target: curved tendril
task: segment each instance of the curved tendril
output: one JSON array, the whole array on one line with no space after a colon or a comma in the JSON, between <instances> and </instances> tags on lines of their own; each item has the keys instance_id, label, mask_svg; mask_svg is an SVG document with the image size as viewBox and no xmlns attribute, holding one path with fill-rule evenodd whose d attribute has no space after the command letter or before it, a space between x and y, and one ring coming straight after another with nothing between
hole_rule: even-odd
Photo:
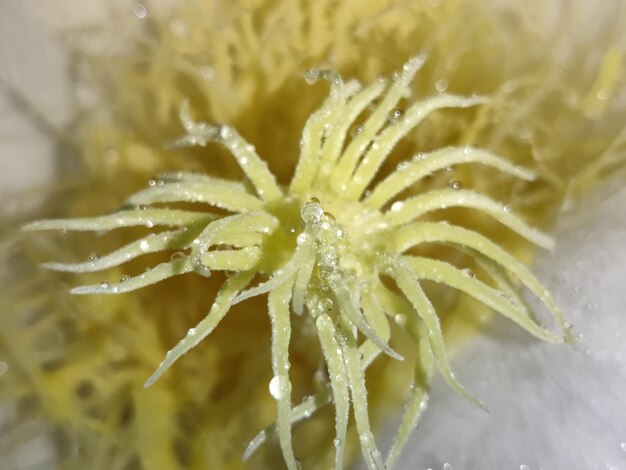
<instances>
[{"instance_id":1,"label":"curved tendril","mask_svg":"<svg viewBox=\"0 0 626 470\"><path fill-rule=\"evenodd\" d=\"M218 293L210 310L206 317L195 326L188 331L187 335L168 352L163 360L156 370L145 383L143 387L149 387L159 379L169 367L183 355L196 346L214 330L230 309L234 296L244 288L252 278L253 273L239 273L227 280Z\"/></svg>"},{"instance_id":2,"label":"curved tendril","mask_svg":"<svg viewBox=\"0 0 626 470\"><path fill-rule=\"evenodd\" d=\"M393 228L406 224L429 212L452 207L463 207L476 209L487 214L528 240L545 249L553 249L554 242L550 237L529 226L517 216L505 210L504 206L487 197L472 191L445 189L441 190L433 190L408 199L402 202L396 210L392 205L392 209L385 213L385 218L388 224Z\"/></svg>"},{"instance_id":3,"label":"curved tendril","mask_svg":"<svg viewBox=\"0 0 626 470\"><path fill-rule=\"evenodd\" d=\"M277 427L280 445L285 462L289 470L298 470L292 446L291 419L291 383L289 377L289 344L291 333L291 326L289 306L291 296L292 282L279 285L268 294L268 310L272 327L272 367L274 375L270 384L270 390L277 403Z\"/></svg>"}]
</instances>

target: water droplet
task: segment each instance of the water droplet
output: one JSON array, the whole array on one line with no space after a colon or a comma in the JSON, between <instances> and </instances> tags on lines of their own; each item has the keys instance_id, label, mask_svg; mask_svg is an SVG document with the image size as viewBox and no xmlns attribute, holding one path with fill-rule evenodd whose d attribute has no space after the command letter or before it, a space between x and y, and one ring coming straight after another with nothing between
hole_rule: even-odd
<instances>
[{"instance_id":1,"label":"water droplet","mask_svg":"<svg viewBox=\"0 0 626 470\"><path fill-rule=\"evenodd\" d=\"M448 82L444 79L439 79L435 84L435 88L437 92L442 93L446 91L448 87Z\"/></svg>"},{"instance_id":2,"label":"water droplet","mask_svg":"<svg viewBox=\"0 0 626 470\"><path fill-rule=\"evenodd\" d=\"M469 277L474 278L475 276L474 272L469 268L466 268L462 269L463 274Z\"/></svg>"},{"instance_id":3,"label":"water droplet","mask_svg":"<svg viewBox=\"0 0 626 470\"><path fill-rule=\"evenodd\" d=\"M449 188L452 189L457 190L461 189L462 185L460 181L456 180L450 180L448 183Z\"/></svg>"},{"instance_id":4,"label":"water droplet","mask_svg":"<svg viewBox=\"0 0 626 470\"><path fill-rule=\"evenodd\" d=\"M150 179L148 183L149 186L152 187L156 186L157 184L157 180L155 179Z\"/></svg>"},{"instance_id":5,"label":"water droplet","mask_svg":"<svg viewBox=\"0 0 626 470\"><path fill-rule=\"evenodd\" d=\"M133 9L134 15L138 18L143 19L147 17L147 8L142 4L136 4Z\"/></svg>"},{"instance_id":6,"label":"water droplet","mask_svg":"<svg viewBox=\"0 0 626 470\"><path fill-rule=\"evenodd\" d=\"M101 257L98 254L94 253L93 253L88 256L88 261L93 262L99 259Z\"/></svg>"},{"instance_id":7,"label":"water droplet","mask_svg":"<svg viewBox=\"0 0 626 470\"><path fill-rule=\"evenodd\" d=\"M465 146L463 149L463 154L467 155L471 153L472 149L473 148L469 146Z\"/></svg>"},{"instance_id":8,"label":"water droplet","mask_svg":"<svg viewBox=\"0 0 626 470\"><path fill-rule=\"evenodd\" d=\"M596 96L598 100L605 101L609 99L610 95L610 91L607 89L601 89L597 92Z\"/></svg>"},{"instance_id":9,"label":"water droplet","mask_svg":"<svg viewBox=\"0 0 626 470\"><path fill-rule=\"evenodd\" d=\"M308 241L309 237L308 233L302 232L297 237L296 241L298 245L302 245Z\"/></svg>"},{"instance_id":10,"label":"water droplet","mask_svg":"<svg viewBox=\"0 0 626 470\"><path fill-rule=\"evenodd\" d=\"M320 222L323 212L322 208L318 201L311 200L311 201L304 204L301 211L301 217L305 224L316 224Z\"/></svg>"},{"instance_id":11,"label":"water droplet","mask_svg":"<svg viewBox=\"0 0 626 470\"><path fill-rule=\"evenodd\" d=\"M142 240L140 243L140 249L143 251L148 251L150 247L150 246L147 240Z\"/></svg>"},{"instance_id":12,"label":"water droplet","mask_svg":"<svg viewBox=\"0 0 626 470\"><path fill-rule=\"evenodd\" d=\"M443 470L453 470L453 468L451 464L446 462L443 466Z\"/></svg>"},{"instance_id":13,"label":"water droplet","mask_svg":"<svg viewBox=\"0 0 626 470\"><path fill-rule=\"evenodd\" d=\"M404 327L406 324L406 316L403 314L399 313L394 316L394 320L396 324L402 327Z\"/></svg>"},{"instance_id":14,"label":"water droplet","mask_svg":"<svg viewBox=\"0 0 626 470\"><path fill-rule=\"evenodd\" d=\"M502 209L503 209L504 212L508 212L507 213L512 211L512 209L511 205L507 204L505 204Z\"/></svg>"},{"instance_id":15,"label":"water droplet","mask_svg":"<svg viewBox=\"0 0 626 470\"><path fill-rule=\"evenodd\" d=\"M176 252L171 255L170 260L173 261L178 260L176 259L181 259L187 256L186 253L182 252Z\"/></svg>"},{"instance_id":16,"label":"water droplet","mask_svg":"<svg viewBox=\"0 0 626 470\"><path fill-rule=\"evenodd\" d=\"M454 166L450 165L448 166L446 166L445 169L446 172L451 173L454 171Z\"/></svg>"},{"instance_id":17,"label":"water droplet","mask_svg":"<svg viewBox=\"0 0 626 470\"><path fill-rule=\"evenodd\" d=\"M106 289L110 288L110 283L105 281L100 283L99 286L100 289Z\"/></svg>"},{"instance_id":18,"label":"water droplet","mask_svg":"<svg viewBox=\"0 0 626 470\"><path fill-rule=\"evenodd\" d=\"M402 201L397 201L392 204L390 209L392 212L396 212L400 210L401 210L404 205L404 202Z\"/></svg>"},{"instance_id":19,"label":"water droplet","mask_svg":"<svg viewBox=\"0 0 626 470\"><path fill-rule=\"evenodd\" d=\"M329 298L326 297L319 300L317 306L321 313L325 313L330 311L333 307L333 301Z\"/></svg>"},{"instance_id":20,"label":"water droplet","mask_svg":"<svg viewBox=\"0 0 626 470\"><path fill-rule=\"evenodd\" d=\"M621 443L621 446L620 446L622 450L626 452L626 442Z\"/></svg>"},{"instance_id":21,"label":"water droplet","mask_svg":"<svg viewBox=\"0 0 626 470\"><path fill-rule=\"evenodd\" d=\"M226 140L232 137L232 131L230 127L226 125L222 124L218 126L218 135L221 140Z\"/></svg>"},{"instance_id":22,"label":"water droplet","mask_svg":"<svg viewBox=\"0 0 626 470\"><path fill-rule=\"evenodd\" d=\"M320 75L318 71L314 69L308 69L303 75L304 79L307 84L311 85L315 84L318 80Z\"/></svg>"},{"instance_id":23,"label":"water droplet","mask_svg":"<svg viewBox=\"0 0 626 470\"><path fill-rule=\"evenodd\" d=\"M130 278L130 276L126 275L124 275L120 278L119 282L122 283L127 282Z\"/></svg>"},{"instance_id":24,"label":"water droplet","mask_svg":"<svg viewBox=\"0 0 626 470\"><path fill-rule=\"evenodd\" d=\"M284 398L289 392L289 381L287 377L283 375L275 375L269 383L269 389L270 393L274 399L279 400Z\"/></svg>"},{"instance_id":25,"label":"water droplet","mask_svg":"<svg viewBox=\"0 0 626 470\"><path fill-rule=\"evenodd\" d=\"M355 137L359 134L364 130L364 126L362 125L358 125L354 127L351 132L351 137Z\"/></svg>"},{"instance_id":26,"label":"water droplet","mask_svg":"<svg viewBox=\"0 0 626 470\"><path fill-rule=\"evenodd\" d=\"M520 470L529 470L529 467L527 465L523 464L521 465L520 466Z\"/></svg>"},{"instance_id":27,"label":"water droplet","mask_svg":"<svg viewBox=\"0 0 626 470\"><path fill-rule=\"evenodd\" d=\"M387 118L387 122L391 124L398 122L403 115L404 114L402 110L400 109L393 109L389 114Z\"/></svg>"}]
</instances>

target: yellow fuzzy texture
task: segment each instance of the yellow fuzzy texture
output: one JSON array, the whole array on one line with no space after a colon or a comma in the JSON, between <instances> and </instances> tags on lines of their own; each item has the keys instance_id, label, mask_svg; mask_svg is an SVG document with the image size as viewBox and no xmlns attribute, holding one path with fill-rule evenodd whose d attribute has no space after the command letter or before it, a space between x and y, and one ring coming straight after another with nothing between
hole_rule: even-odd
<instances>
[{"instance_id":1,"label":"yellow fuzzy texture","mask_svg":"<svg viewBox=\"0 0 626 470\"><path fill-rule=\"evenodd\" d=\"M542 1L506 8L482 0L414 1L362 1L189 0L165 13L148 3L148 17L122 53L78 55L97 79L103 103L71 130L79 164L76 181L56 190L38 216L82 217L114 210L151 178L164 171L192 170L239 180L243 174L220 147L172 149L167 146L182 134L178 113L186 98L196 120L230 125L255 147L282 185L291 180L299 153L299 140L306 120L328 94L325 85L308 85L301 75L310 67L322 65L367 84L398 69L410 56L424 52L429 58L411 86L414 99L442 91L469 96L476 93L489 98L480 108L438 111L400 142L382 169L385 175L410 155L452 145L482 147L539 175L532 183L477 165L465 165L434 174L419 190L443 187L456 181L511 205L529 224L548 229L561 210L622 166L626 156L623 11L611 18L607 26L578 39L564 25L549 36L534 21ZM170 368L157 384L147 389L142 387L169 349L205 316L225 276L216 274L209 280L191 274L123 296L72 297L67 289L76 279L43 272L35 265L46 260L82 260L92 253L106 253L146 233L134 228L99 236L72 234L18 237L11 229L33 215L25 214L4 223L3 261L17 268L2 283L0 346L10 371L0 378L1 399L15 410L10 437L0 442L0 455L11 455L11 448L37 434L54 437L59 468L190 469L280 468L283 461L278 443L270 442L245 463L241 457L251 437L275 420L277 406L266 388L271 376L270 329L265 298L236 305L210 337ZM400 337L393 346L408 355L403 364L382 357L367 370L370 416L375 425L399 409L408 392L416 352ZM488 319L491 311L466 296L432 285L448 345L458 344ZM293 429L293 449L305 468L330 468L334 462L332 413L324 410ZM318 390L315 374L320 368L320 347L304 321L294 316L291 329L302 333L290 348L293 403ZM535 248L481 214L454 209L446 212L448 221L481 231L519 259L530 262ZM170 258L155 254L107 272L109 283ZM429 253L450 262L467 259L445 248L430 249ZM349 460L357 455L358 440L352 431L346 451ZM106 280L88 275L85 283ZM116 21L138 21L134 18L116 17Z\"/></svg>"}]
</instances>

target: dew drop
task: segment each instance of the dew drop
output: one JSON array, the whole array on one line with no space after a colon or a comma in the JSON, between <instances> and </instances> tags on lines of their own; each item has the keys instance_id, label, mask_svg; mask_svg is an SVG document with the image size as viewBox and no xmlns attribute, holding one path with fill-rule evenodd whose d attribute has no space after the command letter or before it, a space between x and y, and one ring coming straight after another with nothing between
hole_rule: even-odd
<instances>
[{"instance_id":1,"label":"dew drop","mask_svg":"<svg viewBox=\"0 0 626 470\"><path fill-rule=\"evenodd\" d=\"M122 283L127 282L130 278L130 276L126 275L124 275L120 278L119 282Z\"/></svg>"},{"instance_id":2,"label":"dew drop","mask_svg":"<svg viewBox=\"0 0 626 470\"><path fill-rule=\"evenodd\" d=\"M508 212L507 213L512 211L512 209L511 205L507 204L505 205L504 205L502 209L503 209L504 212Z\"/></svg>"},{"instance_id":3,"label":"dew drop","mask_svg":"<svg viewBox=\"0 0 626 470\"><path fill-rule=\"evenodd\" d=\"M469 268L464 268L463 270L462 268L462 273L466 276L473 278L475 277L475 275L473 271Z\"/></svg>"},{"instance_id":4,"label":"dew drop","mask_svg":"<svg viewBox=\"0 0 626 470\"><path fill-rule=\"evenodd\" d=\"M622 442L624 443L621 443L621 449L626 452L626 442Z\"/></svg>"},{"instance_id":5,"label":"dew drop","mask_svg":"<svg viewBox=\"0 0 626 470\"><path fill-rule=\"evenodd\" d=\"M351 132L351 137L355 137L362 132L363 132L364 128L364 126L362 125L358 125L354 127Z\"/></svg>"},{"instance_id":6,"label":"dew drop","mask_svg":"<svg viewBox=\"0 0 626 470\"><path fill-rule=\"evenodd\" d=\"M301 211L301 217L305 224L315 224L320 222L323 212L322 208L318 201L313 200L304 204Z\"/></svg>"},{"instance_id":7,"label":"dew drop","mask_svg":"<svg viewBox=\"0 0 626 470\"><path fill-rule=\"evenodd\" d=\"M333 307L333 301L329 298L326 297L319 300L317 306L321 313L325 313L330 311Z\"/></svg>"},{"instance_id":8,"label":"dew drop","mask_svg":"<svg viewBox=\"0 0 626 470\"><path fill-rule=\"evenodd\" d=\"M398 122L403 115L403 111L400 109L393 109L389 114L387 118L387 122L391 124Z\"/></svg>"},{"instance_id":9,"label":"dew drop","mask_svg":"<svg viewBox=\"0 0 626 470\"><path fill-rule=\"evenodd\" d=\"M140 243L140 249L143 251L148 251L150 247L150 246L147 240L142 240Z\"/></svg>"},{"instance_id":10,"label":"dew drop","mask_svg":"<svg viewBox=\"0 0 626 470\"><path fill-rule=\"evenodd\" d=\"M439 79L435 84L435 88L437 92L442 93L446 91L448 87L448 82L444 79Z\"/></svg>"},{"instance_id":11,"label":"dew drop","mask_svg":"<svg viewBox=\"0 0 626 470\"><path fill-rule=\"evenodd\" d=\"M399 313L394 316L394 320L396 324L402 327L404 327L406 324L406 316L400 313Z\"/></svg>"},{"instance_id":12,"label":"dew drop","mask_svg":"<svg viewBox=\"0 0 626 470\"><path fill-rule=\"evenodd\" d=\"M176 252L172 254L170 258L171 261L175 261L175 260L184 258L186 255L186 253L182 252Z\"/></svg>"},{"instance_id":13,"label":"dew drop","mask_svg":"<svg viewBox=\"0 0 626 470\"><path fill-rule=\"evenodd\" d=\"M282 375L275 375L269 383L269 391L273 398L277 400L283 399L289 392L289 382L287 377Z\"/></svg>"},{"instance_id":14,"label":"dew drop","mask_svg":"<svg viewBox=\"0 0 626 470\"><path fill-rule=\"evenodd\" d=\"M390 209L392 212L396 212L400 210L401 210L404 205L404 202L400 201L397 201L392 204Z\"/></svg>"},{"instance_id":15,"label":"dew drop","mask_svg":"<svg viewBox=\"0 0 626 470\"><path fill-rule=\"evenodd\" d=\"M456 180L450 180L448 183L449 188L452 189L457 190L461 189L462 185L460 181Z\"/></svg>"},{"instance_id":16,"label":"dew drop","mask_svg":"<svg viewBox=\"0 0 626 470\"><path fill-rule=\"evenodd\" d=\"M302 245L306 243L308 241L309 237L309 236L307 233L303 232L297 236L296 241L298 245Z\"/></svg>"},{"instance_id":17,"label":"dew drop","mask_svg":"<svg viewBox=\"0 0 626 470\"><path fill-rule=\"evenodd\" d=\"M598 100L605 101L609 99L610 95L610 93L608 89L602 89L597 92L596 96Z\"/></svg>"},{"instance_id":18,"label":"dew drop","mask_svg":"<svg viewBox=\"0 0 626 470\"><path fill-rule=\"evenodd\" d=\"M156 186L157 184L157 183L156 179L150 179L148 183L149 186L152 187Z\"/></svg>"},{"instance_id":19,"label":"dew drop","mask_svg":"<svg viewBox=\"0 0 626 470\"><path fill-rule=\"evenodd\" d=\"M110 288L110 283L105 281L100 283L99 286L100 289L106 289Z\"/></svg>"},{"instance_id":20,"label":"dew drop","mask_svg":"<svg viewBox=\"0 0 626 470\"><path fill-rule=\"evenodd\" d=\"M93 253L88 256L88 261L93 262L99 259L101 257L98 254L94 253Z\"/></svg>"},{"instance_id":21,"label":"dew drop","mask_svg":"<svg viewBox=\"0 0 626 470\"><path fill-rule=\"evenodd\" d=\"M451 464L446 462L443 466L443 470L453 470L453 468Z\"/></svg>"},{"instance_id":22,"label":"dew drop","mask_svg":"<svg viewBox=\"0 0 626 470\"><path fill-rule=\"evenodd\" d=\"M454 166L450 165L445 167L445 171L448 173L452 173L454 170Z\"/></svg>"},{"instance_id":23,"label":"dew drop","mask_svg":"<svg viewBox=\"0 0 626 470\"><path fill-rule=\"evenodd\" d=\"M143 19L147 17L147 8L142 4L136 4L133 9L134 15L138 18Z\"/></svg>"},{"instance_id":24,"label":"dew drop","mask_svg":"<svg viewBox=\"0 0 626 470\"><path fill-rule=\"evenodd\" d=\"M304 80L307 84L312 85L316 83L318 81L319 77L319 73L317 70L313 69L308 69L303 75Z\"/></svg>"},{"instance_id":25,"label":"dew drop","mask_svg":"<svg viewBox=\"0 0 626 470\"><path fill-rule=\"evenodd\" d=\"M232 133L231 129L227 126L222 124L223 125L219 125L218 130L218 135L221 140L226 140L232 137Z\"/></svg>"}]
</instances>

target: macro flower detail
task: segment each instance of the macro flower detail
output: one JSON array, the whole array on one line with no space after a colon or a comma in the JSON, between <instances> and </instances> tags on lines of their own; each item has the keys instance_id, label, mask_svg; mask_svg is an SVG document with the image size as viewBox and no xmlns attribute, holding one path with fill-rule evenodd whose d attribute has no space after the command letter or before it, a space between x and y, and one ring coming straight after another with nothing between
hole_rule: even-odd
<instances>
[{"instance_id":1,"label":"macro flower detail","mask_svg":"<svg viewBox=\"0 0 626 470\"><path fill-rule=\"evenodd\" d=\"M421 179L455 165L479 163L531 182L534 174L484 150L472 147L451 147L414 155L381 179L378 172L398 143L436 109L474 107L486 101L480 97L463 97L441 93L408 106L403 113L396 108L409 93L409 85L425 59L420 56L410 59L397 74L364 87L354 80L344 82L336 71L307 71L306 81L327 80L331 90L323 105L310 116L302 132L300 157L289 187L282 187L255 150L234 128L194 121L185 102L179 116L186 133L171 147L222 144L234 157L247 178L243 183L195 173L166 173L129 198L128 206L113 214L91 218L36 221L26 226L25 230L106 231L128 226L164 227L109 254L74 264L51 262L44 265L49 269L79 273L106 270L148 253L175 250L177 256L136 277L126 277L116 284L104 283L73 288L75 294L123 294L191 271L208 278L214 270L229 273L206 317L170 350L144 386L152 386L178 359L211 334L233 305L266 293L272 332L272 372L269 390L277 405L276 424L254 437L243 457L247 458L273 433L277 434L285 462L290 470L298 467L291 440L291 427L330 402L335 407L335 468L342 468L351 408L364 459L370 469L391 467L428 401L428 379L435 366L452 388L482 408L487 408L459 384L448 362L439 316L421 281L433 281L461 291L510 319L539 339L556 343L564 340L538 324L518 290L519 283L541 300L565 331L565 321L552 297L526 267L487 237L471 229L425 218L429 213L453 207L481 212L542 248L551 248L552 241L511 212L510 207L452 182L448 187L405 196ZM405 359L391 345L390 320L409 336L417 351L414 385L388 456L384 459L374 439L368 411L365 371L382 352L396 360ZM292 402L289 344L300 332L292 330L292 315L305 317L317 335L325 364L327 382L320 391L295 406ZM473 259L484 273L480 276L441 259L419 255L415 249L424 244L446 245ZM211 213L188 208L195 203L209 204L219 210Z\"/></svg>"}]
</instances>

